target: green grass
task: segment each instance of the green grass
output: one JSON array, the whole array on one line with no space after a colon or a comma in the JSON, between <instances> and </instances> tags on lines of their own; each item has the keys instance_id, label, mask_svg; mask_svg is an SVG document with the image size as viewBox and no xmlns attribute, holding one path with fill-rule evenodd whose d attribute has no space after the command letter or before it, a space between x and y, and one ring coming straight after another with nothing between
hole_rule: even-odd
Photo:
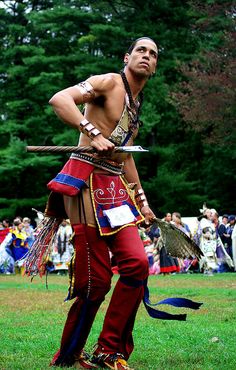
<instances>
[{"instance_id":1,"label":"green grass","mask_svg":"<svg viewBox=\"0 0 236 370\"><path fill-rule=\"evenodd\" d=\"M157 320L150 318L141 303L136 322L134 332L135 349L128 363L137 370L171 370L175 369L211 370L236 369L236 353L235 349L236 337L236 274L231 272L226 274L217 274L212 277L199 274L189 275L153 276L149 278L150 297L153 303L163 298L177 296L189 298L204 303L201 309L196 311L185 309L178 309L166 306L159 308L171 312L188 313L187 322L167 321ZM61 334L71 302L63 303L67 292L68 278L63 276L50 275L48 279L49 286L48 291L45 286L45 279L35 278L31 284L29 278L18 275L12 276L0 275L0 370L23 370L49 369L48 364L59 346ZM102 322L109 298L109 293L98 314L90 335L87 345L89 351L95 343L102 326ZM114 276L114 281L118 278Z\"/></svg>"}]
</instances>

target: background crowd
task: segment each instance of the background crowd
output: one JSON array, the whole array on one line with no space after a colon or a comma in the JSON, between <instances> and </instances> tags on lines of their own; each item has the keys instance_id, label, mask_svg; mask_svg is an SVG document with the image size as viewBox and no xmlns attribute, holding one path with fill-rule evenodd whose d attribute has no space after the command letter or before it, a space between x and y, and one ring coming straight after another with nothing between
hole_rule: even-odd
<instances>
[{"instance_id":1,"label":"background crowd","mask_svg":"<svg viewBox=\"0 0 236 370\"><path fill-rule=\"evenodd\" d=\"M23 265L25 256L32 245L40 228L32 226L31 221L28 217L21 218L23 217L17 216L11 223L7 218L0 222L0 273L10 274L24 271ZM71 238L73 233L69 220L63 220L58 229L51 251L50 257L48 261L48 271L51 272L57 268L58 270L62 269L66 270L67 268L73 252L73 247L71 242Z\"/></svg>"},{"instance_id":2,"label":"background crowd","mask_svg":"<svg viewBox=\"0 0 236 370\"><path fill-rule=\"evenodd\" d=\"M155 224L147 228L139 227L140 237L142 240L149 262L149 270L150 274L202 273L209 275L213 275L214 273L236 271L236 216L224 214L220 217L215 209L209 209L204 204L201 214L198 218L194 218L194 223L190 225L182 221L180 212L166 213L163 219L164 222L170 223L182 232L188 235L201 249L204 255L199 262L195 257L182 259L171 256L162 241L160 230ZM24 258L34 242L38 229L31 224L31 220L27 217L23 217L18 216L11 222L7 219L0 221L0 273L12 274L11 273L23 272L23 268ZM47 268L48 272L55 272L66 271L73 253L73 230L70 224L69 220L63 220L60 225L55 238L48 261ZM111 261L113 272L116 273L117 269L116 262L111 254Z\"/></svg>"},{"instance_id":3,"label":"background crowd","mask_svg":"<svg viewBox=\"0 0 236 370\"><path fill-rule=\"evenodd\" d=\"M220 217L215 209L209 209L204 205L201 216L195 219L191 227L183 221L179 212L170 213L166 213L163 221L171 224L186 234L199 246L203 253L203 256L200 261L193 257L182 259L171 256L163 244L159 229L154 225L146 229L140 227L140 234L148 257L150 274L164 274L187 273L191 273L195 272L202 273L212 276L214 273L236 271L236 230L235 225L236 219L235 215L224 215Z\"/></svg>"}]
</instances>

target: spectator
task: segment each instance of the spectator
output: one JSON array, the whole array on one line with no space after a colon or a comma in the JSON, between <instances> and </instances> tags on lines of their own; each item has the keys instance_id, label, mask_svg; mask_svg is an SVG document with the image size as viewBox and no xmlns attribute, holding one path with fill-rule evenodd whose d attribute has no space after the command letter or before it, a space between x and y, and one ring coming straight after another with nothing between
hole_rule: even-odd
<instances>
[{"instance_id":1,"label":"spectator","mask_svg":"<svg viewBox=\"0 0 236 370\"><path fill-rule=\"evenodd\" d=\"M172 218L171 213L168 212L168 214L167 212L162 220L169 223L170 221L171 223Z\"/></svg>"},{"instance_id":2,"label":"spectator","mask_svg":"<svg viewBox=\"0 0 236 370\"><path fill-rule=\"evenodd\" d=\"M172 257L167 251L164 245L160 248L160 273L164 275L174 274L180 271L180 267L178 261L179 260L175 257Z\"/></svg>"},{"instance_id":3,"label":"spectator","mask_svg":"<svg viewBox=\"0 0 236 370\"><path fill-rule=\"evenodd\" d=\"M227 248L228 246L227 241L228 243L228 238L230 238L230 236L231 235L227 234L227 230L228 218L229 216L225 214L222 216L222 220L218 228L218 232L224 246Z\"/></svg>"},{"instance_id":4,"label":"spectator","mask_svg":"<svg viewBox=\"0 0 236 370\"><path fill-rule=\"evenodd\" d=\"M199 217L199 224L197 232L197 239L194 235L195 242L197 240L202 251L204 255L200 262L200 270L206 274L212 276L214 271L217 271L218 267L216 252L216 233L215 226L211 219L212 213L210 209L205 206L202 211L203 215Z\"/></svg>"},{"instance_id":5,"label":"spectator","mask_svg":"<svg viewBox=\"0 0 236 370\"><path fill-rule=\"evenodd\" d=\"M13 228L7 236L8 238L7 242L6 247L7 252L12 256L15 262L23 258L27 252L28 250L28 243L27 234L23 231L24 226L22 222L18 218L13 221Z\"/></svg>"},{"instance_id":6,"label":"spectator","mask_svg":"<svg viewBox=\"0 0 236 370\"><path fill-rule=\"evenodd\" d=\"M231 271L232 267L233 267L233 263L230 256L227 252L225 248L219 235L219 216L215 209L211 211L211 217L213 225L214 223L216 234L216 253L218 264L218 272L226 272Z\"/></svg>"},{"instance_id":7,"label":"spectator","mask_svg":"<svg viewBox=\"0 0 236 370\"><path fill-rule=\"evenodd\" d=\"M26 217L24 217L23 220L23 230L26 234L28 239L28 244L29 248L31 247L35 239L34 234L34 228L32 227L30 218Z\"/></svg>"},{"instance_id":8,"label":"spectator","mask_svg":"<svg viewBox=\"0 0 236 370\"><path fill-rule=\"evenodd\" d=\"M190 237L191 233L188 225L183 223L181 219L181 214L178 212L174 212L172 215L172 222L174 225L176 227L182 231L187 235Z\"/></svg>"},{"instance_id":9,"label":"spectator","mask_svg":"<svg viewBox=\"0 0 236 370\"><path fill-rule=\"evenodd\" d=\"M234 267L234 271L236 271L236 227L234 227L232 233L231 238L232 236L232 252Z\"/></svg>"},{"instance_id":10,"label":"spectator","mask_svg":"<svg viewBox=\"0 0 236 370\"><path fill-rule=\"evenodd\" d=\"M229 236L227 240L228 255L229 254L232 258L232 234L235 224L235 215L230 215L228 219L229 223L227 226L226 231L227 229L227 233Z\"/></svg>"},{"instance_id":11,"label":"spectator","mask_svg":"<svg viewBox=\"0 0 236 370\"><path fill-rule=\"evenodd\" d=\"M0 222L0 244L2 243L9 231L9 229L4 227L4 226L3 222Z\"/></svg>"},{"instance_id":12,"label":"spectator","mask_svg":"<svg viewBox=\"0 0 236 370\"><path fill-rule=\"evenodd\" d=\"M54 257L53 258L53 262L64 262L66 263L70 261L72 252L73 252L73 247L71 244L70 240L72 236L73 232L71 225L69 220L64 219L61 223L57 232L56 239L56 240L53 253Z\"/></svg>"},{"instance_id":13,"label":"spectator","mask_svg":"<svg viewBox=\"0 0 236 370\"><path fill-rule=\"evenodd\" d=\"M160 231L157 225L155 223L153 224L149 227L146 230L146 234L149 236L153 243L156 243L158 239L160 236Z\"/></svg>"},{"instance_id":14,"label":"spectator","mask_svg":"<svg viewBox=\"0 0 236 370\"><path fill-rule=\"evenodd\" d=\"M6 229L9 229L10 227L10 223L9 219L5 219L1 222L3 223L3 227Z\"/></svg>"}]
</instances>

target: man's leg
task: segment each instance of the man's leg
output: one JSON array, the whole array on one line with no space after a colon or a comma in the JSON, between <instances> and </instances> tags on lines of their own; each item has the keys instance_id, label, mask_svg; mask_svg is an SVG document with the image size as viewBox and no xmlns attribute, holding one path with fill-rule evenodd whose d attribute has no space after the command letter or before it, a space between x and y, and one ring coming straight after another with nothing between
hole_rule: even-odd
<instances>
[{"instance_id":1,"label":"man's leg","mask_svg":"<svg viewBox=\"0 0 236 370\"><path fill-rule=\"evenodd\" d=\"M87 225L72 225L75 232L74 245L76 251L75 268L75 288L78 296L69 311L63 332L60 349L53 358L51 365L72 365L79 356L85 344L95 317L98 310L106 294L110 288L110 283L112 274L110 264L110 259L107 245L105 241L99 236L96 228L85 226Z\"/></svg>"},{"instance_id":2,"label":"man's leg","mask_svg":"<svg viewBox=\"0 0 236 370\"><path fill-rule=\"evenodd\" d=\"M139 306L144 294L144 282L148 276L148 262L146 254L144 250L143 244L138 233L137 227L131 226L123 229L110 239L110 248L116 259L120 275L120 278L117 283L112 296L105 318L103 328L98 341L99 347L104 353L121 353L127 360L133 349L133 343L132 332L136 314Z\"/></svg>"}]
</instances>

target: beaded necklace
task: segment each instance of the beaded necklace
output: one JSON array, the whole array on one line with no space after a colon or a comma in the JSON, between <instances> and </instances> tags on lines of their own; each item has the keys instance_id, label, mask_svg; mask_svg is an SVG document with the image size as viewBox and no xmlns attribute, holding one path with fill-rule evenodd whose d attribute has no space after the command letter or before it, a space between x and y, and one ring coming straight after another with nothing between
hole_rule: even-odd
<instances>
[{"instance_id":1,"label":"beaded necklace","mask_svg":"<svg viewBox=\"0 0 236 370\"><path fill-rule=\"evenodd\" d=\"M141 108L143 101L143 94L142 90L139 94L138 98L138 102L136 104L132 96L131 90L127 79L125 74L123 70L121 70L120 73L126 92L128 96L129 102L129 107L132 112L132 124L130 128L133 131L138 125L138 123L140 127L142 124L142 123L139 119L139 117L141 112Z\"/></svg>"}]
</instances>

